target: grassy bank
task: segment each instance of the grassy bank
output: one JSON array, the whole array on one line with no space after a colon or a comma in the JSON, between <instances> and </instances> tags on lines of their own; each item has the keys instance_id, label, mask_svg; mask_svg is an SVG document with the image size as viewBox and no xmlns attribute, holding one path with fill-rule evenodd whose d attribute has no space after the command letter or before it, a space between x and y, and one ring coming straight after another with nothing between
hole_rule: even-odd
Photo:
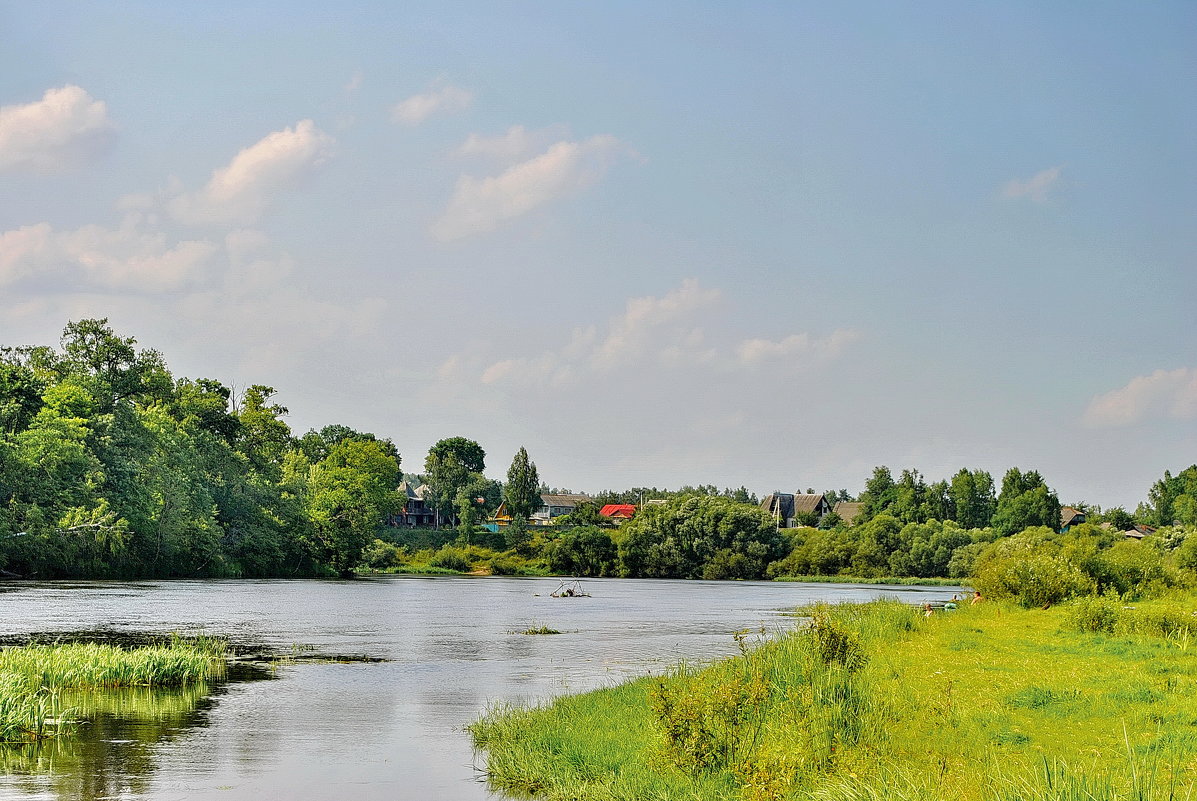
<instances>
[{"instance_id":1,"label":"grassy bank","mask_svg":"<svg viewBox=\"0 0 1197 801\"><path fill-rule=\"evenodd\" d=\"M0 743L25 742L55 735L62 731L71 712L64 701L65 692L104 688L139 687L176 687L196 683L222 674L225 668L226 645L221 639L175 640L165 645L125 649L112 645L89 643L13 646L0 650Z\"/></svg>"},{"instance_id":2,"label":"grassy bank","mask_svg":"<svg viewBox=\"0 0 1197 801\"><path fill-rule=\"evenodd\" d=\"M918 611L893 602L815 609L812 626L702 670L681 669L665 679L649 678L531 709L494 709L471 728L495 787L555 799L874 799L1095 800L1188 798L1197 780L1197 649L1190 648L1196 599L1124 607L1118 602L1084 602L1068 607L1029 611L986 604L923 618Z\"/></svg>"},{"instance_id":3,"label":"grassy bank","mask_svg":"<svg viewBox=\"0 0 1197 801\"><path fill-rule=\"evenodd\" d=\"M967 578L957 579L930 577L876 577L870 578L846 576L812 575L801 575L799 576L780 576L773 579L774 581L789 582L820 583L844 583L874 585L914 586L947 586L951 587L966 586L971 586L971 582Z\"/></svg>"}]
</instances>

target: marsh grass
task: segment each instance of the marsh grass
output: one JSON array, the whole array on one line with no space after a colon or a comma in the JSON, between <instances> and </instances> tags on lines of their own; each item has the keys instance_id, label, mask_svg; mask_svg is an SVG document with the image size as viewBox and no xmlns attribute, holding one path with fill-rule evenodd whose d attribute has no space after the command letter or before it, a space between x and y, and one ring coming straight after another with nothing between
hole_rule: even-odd
<instances>
[{"instance_id":1,"label":"marsh grass","mask_svg":"<svg viewBox=\"0 0 1197 801\"><path fill-rule=\"evenodd\" d=\"M970 581L966 578L918 577L859 577L832 575L800 575L796 576L778 576L772 580L782 582L823 583L836 583L878 585L964 587L971 586Z\"/></svg>"},{"instance_id":2,"label":"marsh grass","mask_svg":"<svg viewBox=\"0 0 1197 801\"><path fill-rule=\"evenodd\" d=\"M175 638L164 645L123 649L114 645L94 643L34 644L0 649L0 743L18 743L50 737L69 730L70 719L81 704L82 691L118 688L157 688L193 685L224 674L226 666L227 642L209 637L191 640Z\"/></svg>"},{"instance_id":3,"label":"marsh grass","mask_svg":"<svg viewBox=\"0 0 1197 801\"><path fill-rule=\"evenodd\" d=\"M803 610L810 625L703 669L682 667L667 676L647 679L529 709L495 708L471 728L492 785L552 799L894 799L959 801L1157 801L1197 797L1197 658L1182 641L1194 599L1180 598L1122 608L1111 631L1078 631L1072 609L1028 610L988 603L926 618L906 605L884 602Z\"/></svg>"}]
</instances>

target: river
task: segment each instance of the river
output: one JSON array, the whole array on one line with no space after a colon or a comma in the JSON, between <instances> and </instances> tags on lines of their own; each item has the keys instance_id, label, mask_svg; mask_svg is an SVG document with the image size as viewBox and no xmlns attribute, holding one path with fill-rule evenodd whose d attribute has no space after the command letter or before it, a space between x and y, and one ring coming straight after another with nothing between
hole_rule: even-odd
<instances>
[{"instance_id":1,"label":"river","mask_svg":"<svg viewBox=\"0 0 1197 801\"><path fill-rule=\"evenodd\" d=\"M213 634L286 653L355 656L384 661L297 661L278 665L262 680L229 680L200 692L154 694L106 699L75 741L21 754L0 752L0 799L140 799L300 800L332 798L457 801L497 798L481 779L465 727L491 703L531 701L592 689L689 661L707 660L737 652L732 633L744 629L774 633L794 625L786 611L817 601L861 601L885 595L915 603L951 597L954 588L780 583L590 579L583 583L591 598L551 598L557 579L478 577L396 577L343 581L10 582L0 584L0 636L80 632ZM520 632L541 624L562 631L560 635L529 636Z\"/></svg>"}]
</instances>

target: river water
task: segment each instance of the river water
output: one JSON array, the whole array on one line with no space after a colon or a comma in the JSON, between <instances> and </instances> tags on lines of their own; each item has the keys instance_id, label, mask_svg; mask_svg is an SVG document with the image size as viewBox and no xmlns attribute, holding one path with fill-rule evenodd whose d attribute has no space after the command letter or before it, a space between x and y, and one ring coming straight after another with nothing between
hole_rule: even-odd
<instances>
[{"instance_id":1,"label":"river water","mask_svg":"<svg viewBox=\"0 0 1197 801\"><path fill-rule=\"evenodd\" d=\"M557 579L399 576L346 581L15 582L0 584L0 636L60 632L166 632L215 634L284 653L362 656L382 661L299 661L277 665L260 680L234 680L190 691L103 698L73 741L17 753L0 749L0 799L220 799L226 801L329 798L466 801L499 797L486 789L465 726L495 702L533 701L614 684L626 678L665 671L682 660L703 661L737 652L732 633L744 629L774 633L794 625L787 612L808 603L866 600L884 595L914 603L951 597L954 588L777 583L596 579L584 581L591 598L551 598ZM531 637L520 632L543 624L563 634Z\"/></svg>"}]
</instances>

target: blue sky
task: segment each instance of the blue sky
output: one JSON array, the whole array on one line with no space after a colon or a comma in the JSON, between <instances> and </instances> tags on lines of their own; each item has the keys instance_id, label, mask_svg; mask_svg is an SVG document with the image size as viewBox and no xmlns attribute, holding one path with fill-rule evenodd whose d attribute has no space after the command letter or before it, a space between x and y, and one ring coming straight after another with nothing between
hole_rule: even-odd
<instances>
[{"instance_id":1,"label":"blue sky","mask_svg":"<svg viewBox=\"0 0 1197 801\"><path fill-rule=\"evenodd\" d=\"M483 444L496 477L524 444L550 484L581 490L690 483L743 484L759 493L803 487L859 489L876 463L944 478L961 467L1040 469L1065 500L1134 507L1161 472L1197 462L1197 233L1197 9L1186 3L607 3L107 4L0 2L0 342L53 343L68 320L97 315L166 355L175 374L276 386L298 432L336 421L392 437L412 470L437 438L466 435Z\"/></svg>"}]
</instances>

